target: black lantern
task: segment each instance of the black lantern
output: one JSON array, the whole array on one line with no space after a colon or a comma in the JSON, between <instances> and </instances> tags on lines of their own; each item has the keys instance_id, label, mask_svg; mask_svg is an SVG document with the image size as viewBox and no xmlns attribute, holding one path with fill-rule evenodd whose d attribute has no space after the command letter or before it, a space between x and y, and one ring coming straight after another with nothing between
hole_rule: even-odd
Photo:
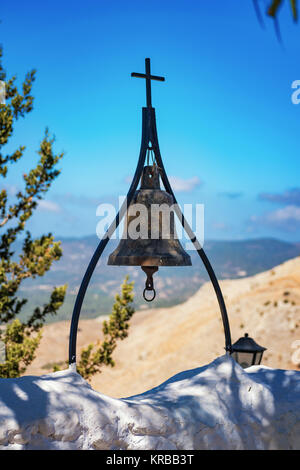
<instances>
[{"instance_id":1,"label":"black lantern","mask_svg":"<svg viewBox=\"0 0 300 470\"><path fill-rule=\"evenodd\" d=\"M248 333L245 333L244 337L242 337L238 340L232 345L232 352L231 354L241 367L245 368L249 367L253 365L260 365L263 353L266 349L255 342L252 338L248 336Z\"/></svg>"}]
</instances>

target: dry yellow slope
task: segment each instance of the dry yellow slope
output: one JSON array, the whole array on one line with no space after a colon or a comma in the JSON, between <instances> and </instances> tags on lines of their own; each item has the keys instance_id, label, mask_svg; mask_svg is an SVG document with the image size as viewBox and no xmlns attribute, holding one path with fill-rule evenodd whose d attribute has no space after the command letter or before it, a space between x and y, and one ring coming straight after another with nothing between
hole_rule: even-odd
<instances>
[{"instance_id":1,"label":"dry yellow slope","mask_svg":"<svg viewBox=\"0 0 300 470\"><path fill-rule=\"evenodd\" d=\"M178 372L206 364L224 353L224 334L217 301L211 284L207 283L201 287L197 293L184 303L170 308L137 311L131 321L130 334L124 341L120 342L115 352L116 367L112 368L105 367L102 373L94 376L91 382L94 389L111 396L122 397L133 395L154 387ZM248 278L221 281L221 285L228 311L233 342L248 332L258 343L268 348L262 363L271 367L297 369L297 364L293 362L292 357L296 353L292 343L300 339L300 256L270 270ZM69 322L60 322L45 327L44 334L37 357L25 374L40 374L50 371L42 367L51 362L61 360L67 357ZM101 324L102 319L80 321L78 340L78 349L100 338Z\"/></svg>"}]
</instances>

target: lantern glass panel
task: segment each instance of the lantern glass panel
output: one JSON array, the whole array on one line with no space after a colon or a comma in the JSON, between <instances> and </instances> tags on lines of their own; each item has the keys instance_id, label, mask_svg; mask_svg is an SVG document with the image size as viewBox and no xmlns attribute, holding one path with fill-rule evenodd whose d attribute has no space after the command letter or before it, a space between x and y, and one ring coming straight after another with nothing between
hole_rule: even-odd
<instances>
[{"instance_id":1,"label":"lantern glass panel","mask_svg":"<svg viewBox=\"0 0 300 470\"><path fill-rule=\"evenodd\" d=\"M254 364L257 365L259 365L261 362L262 357L263 353L264 352L257 352L256 355Z\"/></svg>"},{"instance_id":2,"label":"lantern glass panel","mask_svg":"<svg viewBox=\"0 0 300 470\"><path fill-rule=\"evenodd\" d=\"M242 368L246 368L251 366L252 364L253 366L253 353L245 352L233 352L232 356L234 357L234 358Z\"/></svg>"}]
</instances>

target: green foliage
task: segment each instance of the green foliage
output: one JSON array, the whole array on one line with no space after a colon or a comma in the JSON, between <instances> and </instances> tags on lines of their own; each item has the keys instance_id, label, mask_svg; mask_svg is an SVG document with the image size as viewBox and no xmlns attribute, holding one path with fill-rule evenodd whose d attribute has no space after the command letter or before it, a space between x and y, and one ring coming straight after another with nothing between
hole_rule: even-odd
<instances>
[{"instance_id":1,"label":"green foliage","mask_svg":"<svg viewBox=\"0 0 300 470\"><path fill-rule=\"evenodd\" d=\"M3 340L6 350L6 361L0 365L0 377L9 378L13 378L18 377L25 372L28 365L32 362L35 357L35 352L39 344L41 337L41 330L32 337L31 330L27 326L19 321L19 319L16 319L7 325Z\"/></svg>"},{"instance_id":2,"label":"green foliage","mask_svg":"<svg viewBox=\"0 0 300 470\"><path fill-rule=\"evenodd\" d=\"M117 294L115 297L115 302L108 321L104 321L102 329L104 336L104 340L96 345L92 344L82 350L80 360L77 366L77 371L86 379L90 379L95 373L100 372L103 365L108 365L112 367L115 365L112 356L117 344L117 340L122 340L128 336L129 322L130 319L134 313L134 309L131 304L132 304L134 296L133 292L134 282L128 282L129 277L127 275L121 287L121 295Z\"/></svg>"},{"instance_id":3,"label":"green foliage","mask_svg":"<svg viewBox=\"0 0 300 470\"><path fill-rule=\"evenodd\" d=\"M285 0L268 0L268 6L266 10L265 14L270 17L274 20L275 29L278 39L281 40L280 33L278 17L279 19L279 12L280 8L284 3ZM264 23L263 18L261 11L261 5L263 2L263 8L265 8L264 2L259 1L261 0L252 0L257 17L262 27L264 27ZM298 7L297 0L287 0L291 7L291 12L294 22L298 22Z\"/></svg>"},{"instance_id":4,"label":"green foliage","mask_svg":"<svg viewBox=\"0 0 300 470\"><path fill-rule=\"evenodd\" d=\"M32 361L41 337L41 329L47 314L55 314L64 301L66 286L55 287L50 296L48 303L41 308L36 307L27 321L23 323L16 317L21 311L27 300L18 296L18 290L25 279L44 275L50 268L53 262L60 259L62 252L59 242L55 242L51 233L32 240L31 233L27 231L23 243L21 253L15 255L13 245L17 238L24 235L27 222L32 216L39 201L48 190L60 171L57 166L64 154L55 155L53 151L54 140L46 129L38 151L39 158L35 167L23 175L24 188L18 191L13 201L8 201L8 194L6 189L0 190L0 225L2 232L0 238L0 321L6 328L2 326L0 332L0 340L5 344L6 356L6 362L0 365L0 377L16 377L25 372L26 368ZM24 117L33 110L32 86L35 79L35 70L30 71L26 76L19 92L16 82L16 77L8 78L2 64L2 49L0 45L0 80L5 83L5 104L0 104L0 178L6 178L9 166L20 160L24 156L25 146L20 146L9 154L2 152L13 135L15 121Z\"/></svg>"},{"instance_id":5,"label":"green foliage","mask_svg":"<svg viewBox=\"0 0 300 470\"><path fill-rule=\"evenodd\" d=\"M274 18L276 18L277 15L280 7L282 6L283 2L283 0L272 0L267 11L268 15ZM296 21L297 21L298 17L297 0L289 0L289 2L291 6L293 19Z\"/></svg>"}]
</instances>

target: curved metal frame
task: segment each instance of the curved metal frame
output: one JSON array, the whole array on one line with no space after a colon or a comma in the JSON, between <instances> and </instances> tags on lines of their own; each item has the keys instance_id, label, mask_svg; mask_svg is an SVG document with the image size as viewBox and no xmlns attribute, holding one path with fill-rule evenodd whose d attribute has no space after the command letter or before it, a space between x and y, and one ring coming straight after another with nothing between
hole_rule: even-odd
<instances>
[{"instance_id":1,"label":"curved metal frame","mask_svg":"<svg viewBox=\"0 0 300 470\"><path fill-rule=\"evenodd\" d=\"M197 251L206 269L214 288L217 297L222 318L225 336L225 350L231 354L231 337L229 323L225 304L219 284L212 267L204 251L186 220L179 207L166 173L162 160L159 148L156 125L155 113L155 109L150 106L143 108L142 123L142 138L139 158L136 170L126 198L123 203L118 214L113 222L110 226L96 249L83 278L75 303L71 322L69 344L69 365L76 363L76 348L78 323L82 305L89 282L96 266L106 246L125 214L128 206L131 202L136 190L143 171L146 155L150 142L155 155L156 161L160 169L162 181L167 192L174 197L175 211L183 227Z\"/></svg>"}]
</instances>

